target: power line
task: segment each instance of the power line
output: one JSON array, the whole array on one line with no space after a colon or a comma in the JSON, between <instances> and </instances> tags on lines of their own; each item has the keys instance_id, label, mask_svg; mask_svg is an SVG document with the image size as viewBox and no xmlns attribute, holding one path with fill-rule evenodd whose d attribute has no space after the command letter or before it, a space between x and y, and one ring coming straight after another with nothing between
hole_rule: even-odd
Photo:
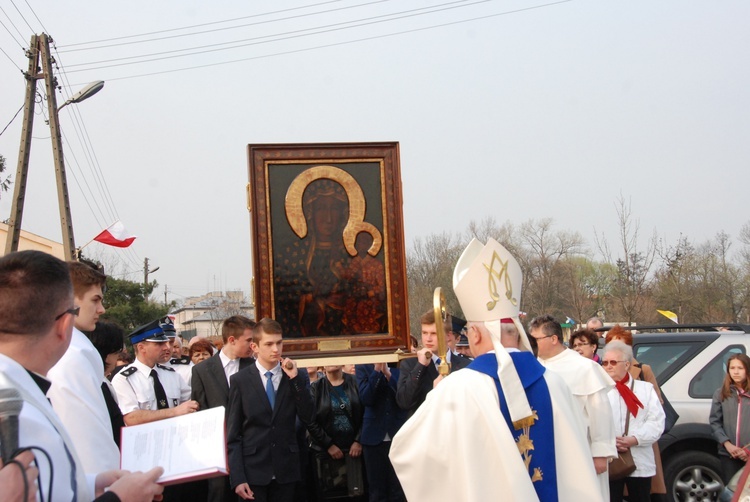
<instances>
[{"instance_id":1,"label":"power line","mask_svg":"<svg viewBox=\"0 0 750 502\"><path fill-rule=\"evenodd\" d=\"M109 78L107 80L112 81L124 80L179 72L224 65L247 61L263 59L280 56L301 53L327 48L386 38L451 26L512 14L549 7L570 2L574 0L560 0L560 1L537 5L535 6L481 16L429 26L400 31L392 33L372 36L347 41L337 42L310 47L285 51L269 54L249 57L214 63L210 63L186 67L119 77Z\"/></svg>"},{"instance_id":2,"label":"power line","mask_svg":"<svg viewBox=\"0 0 750 502\"><path fill-rule=\"evenodd\" d=\"M0 6L0 11L7 17L10 24L16 31L23 41L23 33L18 29L13 21L5 10ZM21 46L22 50L24 48L23 44L18 42L15 35L5 26L1 20L0 22L11 37L15 40L17 44Z\"/></svg>"},{"instance_id":3,"label":"power line","mask_svg":"<svg viewBox=\"0 0 750 502\"><path fill-rule=\"evenodd\" d=\"M466 4L466 0L458 0L442 4L375 16L349 21L344 21L316 27L299 29L291 31L239 40L218 43L141 55L70 65L70 67L94 65L101 63L120 61L195 50L196 52L167 57L156 58L116 65L101 66L88 69L97 69L150 62L179 57L185 57L193 55L232 49L258 44L290 39L353 28L428 14L441 11L472 6L477 4L490 2L496 0L480 0ZM197 49L225 46L231 44L241 44L230 47L201 51ZM250 42L270 38L274 39L263 42ZM305 33L313 30L321 30L313 33ZM70 70L72 72L85 70ZM441 9L435 7L446 7ZM453 5L458 3L463 5ZM352 26L342 26L348 24ZM420 12L425 10L429 12Z\"/></svg>"},{"instance_id":4,"label":"power line","mask_svg":"<svg viewBox=\"0 0 750 502\"><path fill-rule=\"evenodd\" d=\"M41 26L45 33L49 33L49 32L46 28L29 3L28 0L24 0L27 6L34 16Z\"/></svg>"},{"instance_id":5,"label":"power line","mask_svg":"<svg viewBox=\"0 0 750 502\"><path fill-rule=\"evenodd\" d=\"M34 33L35 31L31 26L18 8L13 0L10 0L13 6L21 17L23 21L24 21L31 32Z\"/></svg>"},{"instance_id":6,"label":"power line","mask_svg":"<svg viewBox=\"0 0 750 502\"><path fill-rule=\"evenodd\" d=\"M10 55L8 55L0 46L0 50L18 70L22 73L24 72L24 70L18 66L18 64L12 59Z\"/></svg>"},{"instance_id":7,"label":"power line","mask_svg":"<svg viewBox=\"0 0 750 502\"><path fill-rule=\"evenodd\" d=\"M106 42L126 39L171 32L230 22L246 19L281 13L324 5L339 2L342 0L330 0L325 2L309 5L275 11L236 18L227 20L217 21L182 27L175 28L137 34L93 41L70 44L59 46L62 48Z\"/></svg>"},{"instance_id":8,"label":"power line","mask_svg":"<svg viewBox=\"0 0 750 502\"><path fill-rule=\"evenodd\" d=\"M2 131L0 131L0 136L3 134L16 118L18 115L23 109L25 105L21 105L21 106L17 112L15 114L8 124L4 127Z\"/></svg>"}]
</instances>

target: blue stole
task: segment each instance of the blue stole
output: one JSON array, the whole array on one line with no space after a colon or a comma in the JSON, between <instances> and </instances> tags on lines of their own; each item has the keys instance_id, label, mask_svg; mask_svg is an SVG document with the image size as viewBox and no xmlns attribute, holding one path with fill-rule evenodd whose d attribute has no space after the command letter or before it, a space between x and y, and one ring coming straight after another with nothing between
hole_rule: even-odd
<instances>
[{"instance_id":1,"label":"blue stole","mask_svg":"<svg viewBox=\"0 0 750 502\"><path fill-rule=\"evenodd\" d=\"M497 373L498 365L495 353L482 354L467 367L487 375L494 380L497 390L502 414L515 440L522 458L525 462L534 487L541 502L558 502L552 405L547 385L543 376L545 369L530 352L511 352L510 354L523 386L532 411L536 419L532 426L516 430L512 424L506 400Z\"/></svg>"}]
</instances>

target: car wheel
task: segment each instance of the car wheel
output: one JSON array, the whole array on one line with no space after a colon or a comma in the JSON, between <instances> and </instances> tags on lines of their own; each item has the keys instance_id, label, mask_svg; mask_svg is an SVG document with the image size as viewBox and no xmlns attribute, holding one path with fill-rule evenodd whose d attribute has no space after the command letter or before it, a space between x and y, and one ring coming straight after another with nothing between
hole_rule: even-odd
<instances>
[{"instance_id":1,"label":"car wheel","mask_svg":"<svg viewBox=\"0 0 750 502\"><path fill-rule=\"evenodd\" d=\"M673 501L689 502L708 501L717 501L724 487L721 477L721 465L719 459L712 455L701 451L687 451L676 454L665 466L664 471L667 489Z\"/></svg>"}]
</instances>

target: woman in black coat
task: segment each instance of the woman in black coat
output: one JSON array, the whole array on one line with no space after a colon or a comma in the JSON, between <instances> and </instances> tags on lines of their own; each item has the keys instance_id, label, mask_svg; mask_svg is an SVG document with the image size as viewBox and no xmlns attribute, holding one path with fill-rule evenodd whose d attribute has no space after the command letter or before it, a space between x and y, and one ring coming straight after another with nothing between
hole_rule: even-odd
<instances>
[{"instance_id":1,"label":"woman in black coat","mask_svg":"<svg viewBox=\"0 0 750 502\"><path fill-rule=\"evenodd\" d=\"M318 487L320 499L330 496L347 494L354 497L364 494L363 471L361 463L362 447L359 441L362 428L364 409L359 398L356 377L343 372L343 366L326 366L325 377L318 380L310 387L316 407L315 420L308 425L313 450L321 451L316 456L318 466L317 471L319 475ZM341 476L346 471L346 477Z\"/></svg>"},{"instance_id":2,"label":"woman in black coat","mask_svg":"<svg viewBox=\"0 0 750 502\"><path fill-rule=\"evenodd\" d=\"M313 445L328 453L334 459L343 459L345 450L353 457L360 457L362 449L359 441L362 425L364 409L359 398L356 378L343 372L343 366L326 366L325 371L326 377L318 380L311 387L316 407L315 421L308 426Z\"/></svg>"}]
</instances>

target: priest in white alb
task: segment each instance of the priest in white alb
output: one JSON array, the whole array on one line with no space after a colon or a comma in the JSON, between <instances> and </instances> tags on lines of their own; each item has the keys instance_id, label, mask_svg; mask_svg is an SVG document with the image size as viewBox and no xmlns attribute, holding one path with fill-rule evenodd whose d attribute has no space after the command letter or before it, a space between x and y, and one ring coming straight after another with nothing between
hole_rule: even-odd
<instances>
[{"instance_id":1,"label":"priest in white alb","mask_svg":"<svg viewBox=\"0 0 750 502\"><path fill-rule=\"evenodd\" d=\"M593 461L598 477L598 485L604 499L609 501L609 487L608 466L609 460L617 457L613 416L608 397L608 393L616 384L600 365L591 359L582 356L564 345L561 324L546 314L533 319L530 323L530 336L536 339L539 360L546 368L560 376L569 386L579 405L585 420Z\"/></svg>"},{"instance_id":2,"label":"priest in white alb","mask_svg":"<svg viewBox=\"0 0 750 502\"><path fill-rule=\"evenodd\" d=\"M528 340L518 319L522 279L520 266L505 248L492 239L484 246L475 238L462 254L454 271L453 286L467 322L467 335L474 360L465 370L448 375L428 394L426 400L393 438L390 457L408 500L442 500L483 501L494 494L504 500L554 502L603 501L598 487L580 411L563 381L543 368L529 350ZM506 351L501 342L501 321L510 317L520 333L521 350ZM460 442L449 431L465 430Z\"/></svg>"}]
</instances>

